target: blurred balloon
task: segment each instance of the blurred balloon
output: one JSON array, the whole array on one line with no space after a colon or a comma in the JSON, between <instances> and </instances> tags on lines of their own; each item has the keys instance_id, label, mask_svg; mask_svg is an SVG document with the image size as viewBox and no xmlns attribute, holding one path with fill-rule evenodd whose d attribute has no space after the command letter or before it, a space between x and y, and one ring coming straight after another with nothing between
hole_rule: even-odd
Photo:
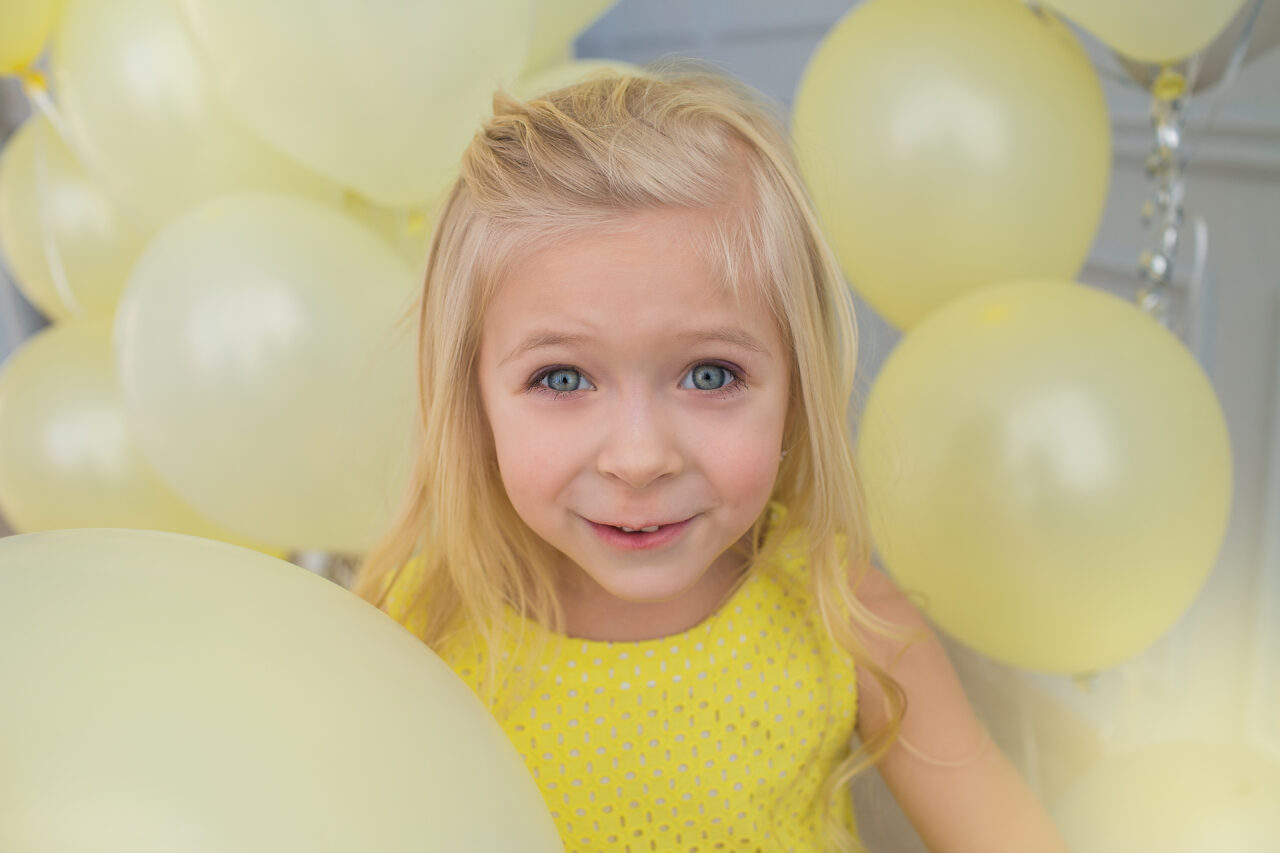
<instances>
[{"instance_id":1,"label":"blurred balloon","mask_svg":"<svg viewBox=\"0 0 1280 853\"><path fill-rule=\"evenodd\" d=\"M572 60L574 53L574 40L615 4L618 0L534 0L535 18L529 56L524 66L525 76L555 65L559 65Z\"/></svg>"},{"instance_id":2,"label":"blurred balloon","mask_svg":"<svg viewBox=\"0 0 1280 853\"><path fill-rule=\"evenodd\" d=\"M542 94L576 83L592 74L605 71L611 71L623 74L639 72L640 68L634 64L618 60L591 59L566 62L547 67L542 70L520 78L512 87L512 95L527 101Z\"/></svg>"},{"instance_id":3,"label":"blurred balloon","mask_svg":"<svg viewBox=\"0 0 1280 853\"><path fill-rule=\"evenodd\" d=\"M797 92L794 117L795 140L807 181L850 283L893 324L906 329L948 299L994 282L1023 277L1072 278L1091 247L1105 202L1110 168L1110 132L1102 89L1088 57L1065 26L1015 0L868 0L839 21L812 58Z\"/></svg>"},{"instance_id":4,"label":"blurred balloon","mask_svg":"<svg viewBox=\"0 0 1280 853\"><path fill-rule=\"evenodd\" d=\"M194 204L224 192L239 189L281 189L330 199L336 192L332 186L268 147L237 122L219 101L203 71L172 0L70 0L53 39L52 66L59 103L73 149L78 153L88 173L120 204L124 213L148 234Z\"/></svg>"},{"instance_id":5,"label":"blurred balloon","mask_svg":"<svg viewBox=\"0 0 1280 853\"><path fill-rule=\"evenodd\" d=\"M125 417L113 365L109 318L72 318L48 328L26 341L0 371L0 509L13 528L26 532L72 527L127 527L160 529L222 539L229 535L195 513L162 483L144 460Z\"/></svg>"},{"instance_id":6,"label":"blurred balloon","mask_svg":"<svg viewBox=\"0 0 1280 853\"><path fill-rule=\"evenodd\" d=\"M116 206L84 172L47 117L37 114L30 118L9 140L0 156L0 247L22 293L47 317L56 321L75 314L108 315L114 310L132 264L142 247L142 237L121 216Z\"/></svg>"},{"instance_id":7,"label":"blurred balloon","mask_svg":"<svg viewBox=\"0 0 1280 853\"><path fill-rule=\"evenodd\" d=\"M0 0L0 61L0 75L18 73L32 64L41 54L66 0Z\"/></svg>"},{"instance_id":8,"label":"blurred balloon","mask_svg":"<svg viewBox=\"0 0 1280 853\"><path fill-rule=\"evenodd\" d=\"M1129 0L1119 3L1112 0L1040 0L1042 4L1070 18L1121 54L1143 62L1162 63L1178 61L1202 50L1218 37L1245 0Z\"/></svg>"},{"instance_id":9,"label":"blurred balloon","mask_svg":"<svg viewBox=\"0 0 1280 853\"><path fill-rule=\"evenodd\" d=\"M429 649L368 603L298 567L234 546L170 534L113 530L74 530L0 539L0 806L0 849L18 851L128 850L132 853L310 851L553 853L562 849L540 793L500 728L476 697Z\"/></svg>"},{"instance_id":10,"label":"blurred balloon","mask_svg":"<svg viewBox=\"0 0 1280 853\"><path fill-rule=\"evenodd\" d=\"M338 208L347 216L381 236L409 267L416 272L424 266L431 240L433 224L445 197L441 196L436 203L416 208L393 208L371 202L352 192L346 192Z\"/></svg>"},{"instance_id":11,"label":"blurred balloon","mask_svg":"<svg viewBox=\"0 0 1280 853\"><path fill-rule=\"evenodd\" d=\"M859 442L876 546L885 566L906 589L923 593L926 611L946 632L986 655L1017 667L1061 673L1086 673L1112 665L1146 648L1184 613L1206 580L1224 535L1231 492L1231 459L1226 425L1212 387L1195 361L1176 338L1129 303L1100 291L1069 283L1023 282L991 287L954 300L907 335L886 362L867 399Z\"/></svg>"},{"instance_id":12,"label":"blurred balloon","mask_svg":"<svg viewBox=\"0 0 1280 853\"><path fill-rule=\"evenodd\" d=\"M1246 65L1280 44L1280 4L1272 0L1245 4L1224 31L1199 54L1198 65L1191 88L1192 93L1209 89L1224 81L1224 75L1228 72L1233 55L1240 46L1246 26L1252 19L1252 26L1241 62ZM1121 55L1120 60L1131 77L1144 89L1150 89L1161 70L1161 65L1144 63L1128 59Z\"/></svg>"},{"instance_id":13,"label":"blurred balloon","mask_svg":"<svg viewBox=\"0 0 1280 853\"><path fill-rule=\"evenodd\" d=\"M211 520L252 539L291 548L362 552L391 513L407 464L414 391L411 328L396 326L413 298L412 275L382 239L328 207L301 199L265 193L230 196L200 205L159 234L139 259L117 313L116 352L125 404L144 454L171 488Z\"/></svg>"},{"instance_id":14,"label":"blurred balloon","mask_svg":"<svg viewBox=\"0 0 1280 853\"><path fill-rule=\"evenodd\" d=\"M1052 811L1073 853L1274 853L1280 832L1280 762L1242 745L1193 741L1182 741L1143 747L1111 754L1077 780Z\"/></svg>"},{"instance_id":15,"label":"blurred balloon","mask_svg":"<svg viewBox=\"0 0 1280 853\"><path fill-rule=\"evenodd\" d=\"M470 0L466 3L353 2L316 4L307 0L178 0L188 24L230 106L264 138L311 167L376 202L398 208L430 203L452 179L461 152L489 111L493 90L517 76L527 57L533 14L532 0Z\"/></svg>"}]
</instances>

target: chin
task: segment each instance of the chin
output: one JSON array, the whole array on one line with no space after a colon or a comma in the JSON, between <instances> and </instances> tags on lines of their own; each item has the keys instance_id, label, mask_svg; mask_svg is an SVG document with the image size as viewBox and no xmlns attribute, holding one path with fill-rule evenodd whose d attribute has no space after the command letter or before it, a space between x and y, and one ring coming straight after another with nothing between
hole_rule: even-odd
<instances>
[{"instance_id":1,"label":"chin","mask_svg":"<svg viewBox=\"0 0 1280 853\"><path fill-rule=\"evenodd\" d=\"M690 577L683 574L672 576L669 569L656 569L651 571L644 569L623 570L605 575L581 570L590 580L611 597L627 603L640 605L665 603L678 598L687 593L697 584L698 576Z\"/></svg>"}]
</instances>

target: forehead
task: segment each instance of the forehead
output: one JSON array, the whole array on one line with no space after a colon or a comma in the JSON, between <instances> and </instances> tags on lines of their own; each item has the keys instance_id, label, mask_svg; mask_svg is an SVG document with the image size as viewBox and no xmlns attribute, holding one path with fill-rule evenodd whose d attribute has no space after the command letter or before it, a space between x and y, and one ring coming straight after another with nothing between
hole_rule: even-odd
<instances>
[{"instance_id":1,"label":"forehead","mask_svg":"<svg viewBox=\"0 0 1280 853\"><path fill-rule=\"evenodd\" d=\"M669 209L634 214L596 229L561 237L520 253L508 265L485 311L486 336L539 322L602 327L617 334L652 325L679 327L714 325L750 328L757 334L778 338L777 324L757 286L725 279L718 220L713 212Z\"/></svg>"}]
</instances>

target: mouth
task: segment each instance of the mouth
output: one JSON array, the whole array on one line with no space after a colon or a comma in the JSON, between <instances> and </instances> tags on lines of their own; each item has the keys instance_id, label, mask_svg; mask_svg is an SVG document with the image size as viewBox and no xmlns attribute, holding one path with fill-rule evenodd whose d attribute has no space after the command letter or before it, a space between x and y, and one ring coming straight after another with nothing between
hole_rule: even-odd
<instances>
[{"instance_id":1,"label":"mouth","mask_svg":"<svg viewBox=\"0 0 1280 853\"><path fill-rule=\"evenodd\" d=\"M606 525L614 527L625 533L634 533L638 532L645 533L650 533L655 532L667 524L658 524L642 525L634 527L630 527L622 524L610 524Z\"/></svg>"},{"instance_id":2,"label":"mouth","mask_svg":"<svg viewBox=\"0 0 1280 853\"><path fill-rule=\"evenodd\" d=\"M685 531L696 516L692 516L683 520L672 522L654 522L606 523L584 519L602 541L609 546L625 550L656 548L673 542Z\"/></svg>"}]
</instances>

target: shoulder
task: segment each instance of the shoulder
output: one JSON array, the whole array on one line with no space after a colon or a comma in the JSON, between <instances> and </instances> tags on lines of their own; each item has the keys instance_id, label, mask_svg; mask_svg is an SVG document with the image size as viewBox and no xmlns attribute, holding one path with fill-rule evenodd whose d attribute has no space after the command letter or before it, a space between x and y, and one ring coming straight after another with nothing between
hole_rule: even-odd
<instances>
[{"instance_id":1,"label":"shoulder","mask_svg":"<svg viewBox=\"0 0 1280 853\"><path fill-rule=\"evenodd\" d=\"M1013 766L992 743L969 702L947 652L923 615L887 575L871 566L853 573L857 599L872 630L864 632L871 659L897 683L907 700L896 741L876 765L891 791L931 851L1041 851L1066 852L1051 820ZM856 727L864 740L889 722L880 683L859 673L859 689L863 698ZM1003 819L993 824L988 816L998 810Z\"/></svg>"},{"instance_id":2,"label":"shoulder","mask_svg":"<svg viewBox=\"0 0 1280 853\"><path fill-rule=\"evenodd\" d=\"M865 625L859 626L871 662L891 676L906 695L912 726L927 723L953 735L973 730L977 723L954 668L940 640L921 611L887 574L873 565L854 569L851 580ZM878 700L864 702L858 729L864 733L885 724L884 703ZM874 679L860 676L859 687L868 698L881 695L882 689ZM940 738L939 745L949 752L948 741ZM968 748L972 748L972 738L960 738L969 741Z\"/></svg>"},{"instance_id":3,"label":"shoulder","mask_svg":"<svg viewBox=\"0 0 1280 853\"><path fill-rule=\"evenodd\" d=\"M867 565L851 570L850 581L858 607L858 630L871 662L892 675L905 690L917 679L925 679L934 674L931 670L950 670L950 664L936 634L923 614L902 589L882 569Z\"/></svg>"},{"instance_id":4,"label":"shoulder","mask_svg":"<svg viewBox=\"0 0 1280 853\"><path fill-rule=\"evenodd\" d=\"M872 565L851 568L851 583L858 601L877 618L900 628L929 630L928 622L908 597L884 571Z\"/></svg>"}]
</instances>

